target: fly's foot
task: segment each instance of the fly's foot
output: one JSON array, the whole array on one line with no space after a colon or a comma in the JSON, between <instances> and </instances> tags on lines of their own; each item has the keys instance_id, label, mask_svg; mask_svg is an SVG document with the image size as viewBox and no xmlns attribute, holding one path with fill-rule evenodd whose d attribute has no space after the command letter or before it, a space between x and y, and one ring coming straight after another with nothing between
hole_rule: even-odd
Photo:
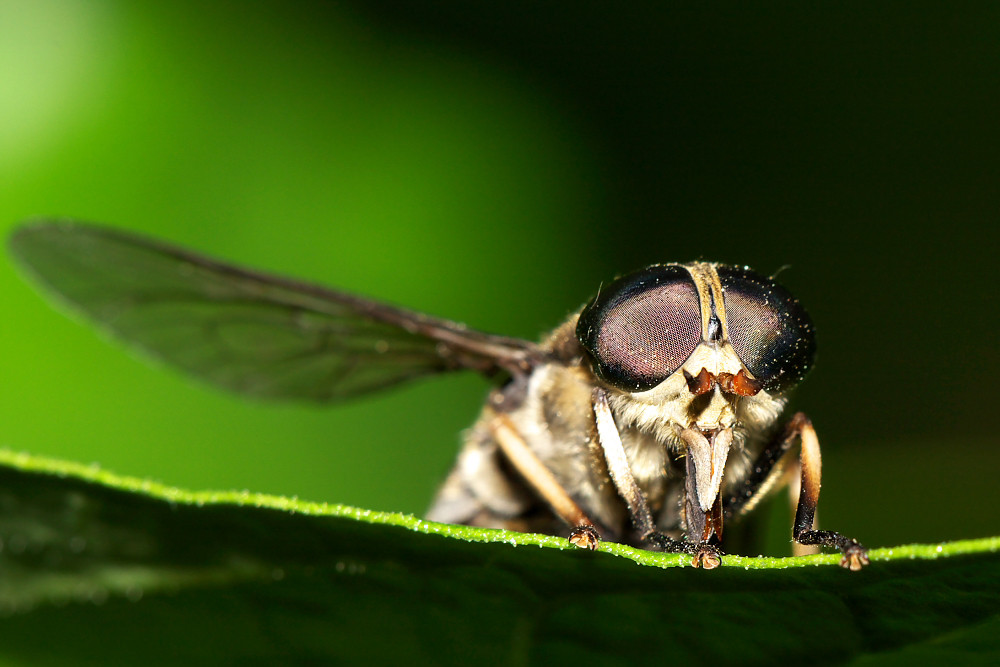
<instances>
[{"instance_id":1,"label":"fly's foot","mask_svg":"<svg viewBox=\"0 0 1000 667\"><path fill-rule=\"evenodd\" d=\"M840 566L851 571L858 571L870 563L867 551L860 543L839 533L831 531L812 530L802 532L795 536L796 541L805 545L816 545L839 549L843 555L840 561Z\"/></svg>"},{"instance_id":2,"label":"fly's foot","mask_svg":"<svg viewBox=\"0 0 1000 667\"><path fill-rule=\"evenodd\" d=\"M695 567L700 567L704 569L714 569L720 565L722 553L717 546L707 542L696 543L690 541L674 539L658 532L653 532L644 537L644 541L662 551L688 554L692 556L691 564Z\"/></svg>"},{"instance_id":3,"label":"fly's foot","mask_svg":"<svg viewBox=\"0 0 1000 667\"><path fill-rule=\"evenodd\" d=\"M845 546L842 550L843 555L840 561L840 566L853 571L858 571L869 564L869 559L867 551L864 547L857 542L852 540L851 544Z\"/></svg>"},{"instance_id":4,"label":"fly's foot","mask_svg":"<svg viewBox=\"0 0 1000 667\"><path fill-rule=\"evenodd\" d=\"M580 525L573 530L568 539L570 543L578 547L590 550L594 550L600 545L600 537L598 532L594 526L590 525Z\"/></svg>"},{"instance_id":5,"label":"fly's foot","mask_svg":"<svg viewBox=\"0 0 1000 667\"><path fill-rule=\"evenodd\" d=\"M721 552L716 546L706 542L697 544L697 550L692 559L692 565L697 568L698 567L708 570L717 568L721 563Z\"/></svg>"}]
</instances>

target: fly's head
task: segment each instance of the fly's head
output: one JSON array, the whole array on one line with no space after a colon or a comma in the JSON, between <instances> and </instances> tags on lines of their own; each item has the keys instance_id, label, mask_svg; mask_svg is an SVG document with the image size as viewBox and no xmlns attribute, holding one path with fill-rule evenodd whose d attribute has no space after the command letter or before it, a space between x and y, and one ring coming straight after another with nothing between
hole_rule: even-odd
<instances>
[{"instance_id":1,"label":"fly's head","mask_svg":"<svg viewBox=\"0 0 1000 667\"><path fill-rule=\"evenodd\" d=\"M797 300L776 282L747 268L704 263L655 265L609 283L581 312L576 332L596 377L608 390L610 402L620 427L633 427L653 434L666 445L684 449L698 471L699 498L709 507L717 494L728 450L749 435L767 430L782 412L787 392L806 376L815 355L813 325Z\"/></svg>"}]
</instances>

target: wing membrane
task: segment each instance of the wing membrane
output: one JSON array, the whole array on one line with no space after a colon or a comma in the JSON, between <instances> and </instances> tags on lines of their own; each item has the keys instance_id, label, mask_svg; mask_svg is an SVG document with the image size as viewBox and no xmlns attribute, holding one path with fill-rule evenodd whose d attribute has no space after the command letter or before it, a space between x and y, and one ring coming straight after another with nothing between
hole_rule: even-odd
<instances>
[{"instance_id":1,"label":"wing membrane","mask_svg":"<svg viewBox=\"0 0 1000 667\"><path fill-rule=\"evenodd\" d=\"M541 357L540 348L530 342L472 331L456 323L389 306L349 294L226 264L188 251L117 230L75 222L43 221L20 228L10 239L12 253L29 273L56 295L121 338L149 354L210 383L246 395L264 398L336 401L437 372L469 367L484 374L527 372Z\"/></svg>"}]
</instances>

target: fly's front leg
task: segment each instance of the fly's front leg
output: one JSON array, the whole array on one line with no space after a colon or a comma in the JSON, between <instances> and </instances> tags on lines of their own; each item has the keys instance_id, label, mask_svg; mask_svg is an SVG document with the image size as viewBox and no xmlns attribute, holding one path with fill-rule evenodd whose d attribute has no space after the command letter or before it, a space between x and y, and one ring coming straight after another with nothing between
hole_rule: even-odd
<instances>
[{"instance_id":1,"label":"fly's front leg","mask_svg":"<svg viewBox=\"0 0 1000 667\"><path fill-rule=\"evenodd\" d=\"M813 526L820 489L821 475L821 459L818 439L811 423L803 413L797 413L792 422L797 422L801 444L800 462L801 468L801 488L793 528L793 536L799 544L824 546L838 548L842 553L841 566L856 572L869 563L867 550L855 540L833 531L814 530Z\"/></svg>"},{"instance_id":2,"label":"fly's front leg","mask_svg":"<svg viewBox=\"0 0 1000 667\"><path fill-rule=\"evenodd\" d=\"M858 542L837 532L813 529L821 483L821 459L819 443L813 426L804 413L797 413L792 418L781 435L770 443L760 454L748 477L741 486L729 499L724 509L726 515L741 514L748 511L775 486L782 473L780 460L797 438L801 441L799 465L801 472L800 490L793 527L793 537L799 544L824 546L839 549L843 555L840 565L855 572L869 563L867 550Z\"/></svg>"},{"instance_id":3,"label":"fly's front leg","mask_svg":"<svg viewBox=\"0 0 1000 667\"><path fill-rule=\"evenodd\" d=\"M595 388L592 398L599 441L608 465L608 470L613 482L627 506L633 523L644 542L654 545L665 551L691 554L694 567L715 568L721 563L721 554L716 546L704 540L699 543L683 540L675 540L657 531L647 503L630 469L619 432L608 404L606 393L600 388Z\"/></svg>"},{"instance_id":4,"label":"fly's front leg","mask_svg":"<svg viewBox=\"0 0 1000 667\"><path fill-rule=\"evenodd\" d=\"M600 534L593 522L562 486L552 473L531 449L508 417L501 412L490 423L490 428L496 441L510 462L521 475L550 506L556 515L566 523L574 528L568 540L577 546L591 550L596 549L600 541Z\"/></svg>"}]
</instances>

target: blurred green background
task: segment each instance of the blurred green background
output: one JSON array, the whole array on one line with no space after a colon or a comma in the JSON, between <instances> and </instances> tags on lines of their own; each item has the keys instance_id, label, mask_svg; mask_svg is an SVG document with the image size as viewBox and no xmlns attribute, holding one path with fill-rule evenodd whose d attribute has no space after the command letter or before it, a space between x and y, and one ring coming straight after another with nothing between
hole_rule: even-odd
<instances>
[{"instance_id":1,"label":"blurred green background","mask_svg":"<svg viewBox=\"0 0 1000 667\"><path fill-rule=\"evenodd\" d=\"M362 2L155 3L108 0L0 0L0 225L5 233L28 217L65 216L127 227L237 262L325 283L504 334L535 338L582 304L603 280L649 263L703 258L750 265L780 278L807 306L819 330L819 364L793 403L813 416L824 448L823 522L873 546L999 534L995 475L1000 462L994 383L1000 372L996 286L1000 184L1000 5L944 6L842 4L832 8L779 5L632 3L628 11L574 3ZM488 386L477 377L452 375L328 409L256 404L221 394L142 363L51 308L4 260L0 262L0 446L99 464L115 471L191 488L238 488L420 514L447 470Z\"/></svg>"}]
</instances>

